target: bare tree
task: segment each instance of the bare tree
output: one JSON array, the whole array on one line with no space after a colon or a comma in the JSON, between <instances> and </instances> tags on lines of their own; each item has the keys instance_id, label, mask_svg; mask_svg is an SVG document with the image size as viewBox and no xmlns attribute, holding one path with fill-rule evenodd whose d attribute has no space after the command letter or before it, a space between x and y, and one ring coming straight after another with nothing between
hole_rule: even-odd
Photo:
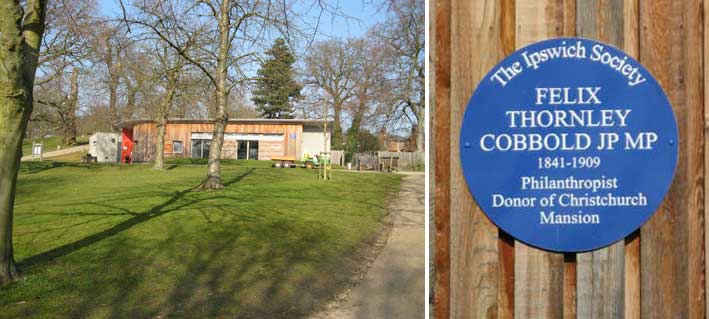
<instances>
[{"instance_id":1,"label":"bare tree","mask_svg":"<svg viewBox=\"0 0 709 319\"><path fill-rule=\"evenodd\" d=\"M385 62L393 75L392 95L398 100L392 113L397 113L392 119L397 120L405 119L413 125L413 132L416 136L416 150L423 153L425 132L424 128L425 118L425 65L424 61L425 49L424 14L425 6L423 0L389 0L387 8L393 18L386 24L378 26L380 36L389 46L389 59Z\"/></svg>"},{"instance_id":2,"label":"bare tree","mask_svg":"<svg viewBox=\"0 0 709 319\"><path fill-rule=\"evenodd\" d=\"M89 46L91 63L101 72L100 81L108 92L108 111L111 124L114 124L132 112L135 103L134 99L137 93L135 86L131 86L130 73L141 70L135 67L141 55L134 51L135 40L125 35L127 31L124 25L108 20L95 20L90 28L86 28L87 46ZM121 96L125 97L125 102L121 106Z\"/></svg>"},{"instance_id":3,"label":"bare tree","mask_svg":"<svg viewBox=\"0 0 709 319\"><path fill-rule=\"evenodd\" d=\"M95 10L94 1L88 0L79 0L75 1L52 1L47 4L45 30L38 62L38 75L35 85L36 108L46 107L56 116L34 117L35 120L47 120L62 132L62 143L66 145L75 144L77 131L76 120L79 86L79 77L81 61L88 56L87 39L82 32L93 24Z\"/></svg>"},{"instance_id":4,"label":"bare tree","mask_svg":"<svg viewBox=\"0 0 709 319\"><path fill-rule=\"evenodd\" d=\"M320 92L323 95L316 104L320 105L321 101L329 105L333 111L333 122L332 145L337 147L343 143L342 114L343 108L355 95L355 80L357 53L347 41L336 39L332 39L323 42L319 42L314 44L305 59L306 84L316 93Z\"/></svg>"},{"instance_id":5,"label":"bare tree","mask_svg":"<svg viewBox=\"0 0 709 319\"><path fill-rule=\"evenodd\" d=\"M62 132L62 145L71 145L76 144L77 129L76 122L76 115L78 102L79 86L79 68L73 67L69 76L69 92L66 92L63 83L66 76L61 72L57 72L52 82L48 83L54 85L45 85L43 90L34 101L39 105L46 106L53 110L57 116L55 120L48 120L57 124Z\"/></svg>"},{"instance_id":6,"label":"bare tree","mask_svg":"<svg viewBox=\"0 0 709 319\"><path fill-rule=\"evenodd\" d=\"M162 170L164 166L164 150L166 126L170 109L172 106L175 95L178 88L178 81L185 63L183 57L173 52L163 45L162 50L158 49L157 54L159 68L158 73L162 78L164 94L157 111L156 118L158 132L154 168Z\"/></svg>"},{"instance_id":7,"label":"bare tree","mask_svg":"<svg viewBox=\"0 0 709 319\"><path fill-rule=\"evenodd\" d=\"M372 37L349 40L348 45L353 51L353 70L352 74L353 90L353 98L349 108L352 115L352 121L348 133L347 141L348 159L351 153L356 152L359 147L360 129L361 131L366 116L376 111L378 104L382 102L386 103L390 89L387 85L385 69L380 64L383 59L384 54L383 45L379 43Z\"/></svg>"},{"instance_id":8,"label":"bare tree","mask_svg":"<svg viewBox=\"0 0 709 319\"><path fill-rule=\"evenodd\" d=\"M20 162L22 141L33 106L33 92L35 76L42 39L44 31L46 0L24 0L24 9L17 0L0 0L0 283L7 283L19 274L14 261L12 236L13 214L16 185Z\"/></svg>"},{"instance_id":9,"label":"bare tree","mask_svg":"<svg viewBox=\"0 0 709 319\"><path fill-rule=\"evenodd\" d=\"M224 187L221 181L220 161L225 129L228 119L227 109L229 93L235 86L247 83L250 79L244 67L255 62L257 58L258 44L268 37L270 31L274 30L289 38L301 32L292 25L293 18L288 15L294 7L288 7L285 1L267 0L233 1L225 0L183 1L166 1L144 0L135 2L136 17L123 17L130 25L138 26L159 38L191 64L198 68L214 87L216 100L213 135L210 151L207 176L199 188L204 189L220 189ZM184 43L195 43L188 50Z\"/></svg>"}]
</instances>

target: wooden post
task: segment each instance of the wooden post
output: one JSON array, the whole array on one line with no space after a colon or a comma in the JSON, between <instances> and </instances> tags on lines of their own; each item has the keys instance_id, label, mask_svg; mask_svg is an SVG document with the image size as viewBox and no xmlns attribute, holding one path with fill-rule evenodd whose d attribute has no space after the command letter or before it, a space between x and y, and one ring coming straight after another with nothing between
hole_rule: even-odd
<instances>
[{"instance_id":1,"label":"wooden post","mask_svg":"<svg viewBox=\"0 0 709 319\"><path fill-rule=\"evenodd\" d=\"M435 229L434 286L434 318L448 319L450 315L450 178L450 117L451 61L451 0L430 0L435 2L435 44L431 44L435 53L435 88L434 109L430 112L435 114L432 123L436 123L431 131L435 146L435 152L431 157L435 159L429 169L434 171L434 177L433 208Z\"/></svg>"},{"instance_id":2,"label":"wooden post","mask_svg":"<svg viewBox=\"0 0 709 319\"><path fill-rule=\"evenodd\" d=\"M666 0L639 3L640 39L639 52L640 60L658 80L664 89L671 103L677 119L679 135L679 159L673 183L661 207L641 230L641 317L646 318L705 318L704 270L705 266L704 241L704 93L703 11L702 1L696 0L676 1Z\"/></svg>"},{"instance_id":3,"label":"wooden post","mask_svg":"<svg viewBox=\"0 0 709 319\"><path fill-rule=\"evenodd\" d=\"M503 56L501 24L502 1L483 1L451 0L450 15L451 34L450 67L450 83L450 110L448 114L450 135L443 139L445 143L449 143L449 170L441 183L449 183L450 245L450 318L494 318L498 315L499 262L497 229L477 205L472 198L462 173L459 148L459 135L466 104L477 84L487 71L495 65Z\"/></svg>"},{"instance_id":4,"label":"wooden post","mask_svg":"<svg viewBox=\"0 0 709 319\"><path fill-rule=\"evenodd\" d=\"M625 245L624 241L619 241L611 246L590 252L577 254L577 313L575 318L583 319L602 318L623 318L624 293ZM623 42L637 37L624 38L624 0L592 0L578 2L577 10L584 13L577 16L576 24L577 36L582 37L596 39L625 50L630 48L631 52L637 44L630 41ZM626 32L637 32L635 28ZM634 20L634 16L627 19Z\"/></svg>"}]
</instances>

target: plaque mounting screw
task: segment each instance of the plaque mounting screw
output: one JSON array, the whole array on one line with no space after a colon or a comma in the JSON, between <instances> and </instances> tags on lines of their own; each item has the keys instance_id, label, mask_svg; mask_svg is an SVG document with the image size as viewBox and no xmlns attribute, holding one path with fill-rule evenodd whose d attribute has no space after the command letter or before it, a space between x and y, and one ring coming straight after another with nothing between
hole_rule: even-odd
<instances>
[{"instance_id":1,"label":"plaque mounting screw","mask_svg":"<svg viewBox=\"0 0 709 319\"><path fill-rule=\"evenodd\" d=\"M471 146L472 145L468 142L465 142L464 145L465 148L470 148Z\"/></svg>"},{"instance_id":2,"label":"plaque mounting screw","mask_svg":"<svg viewBox=\"0 0 709 319\"><path fill-rule=\"evenodd\" d=\"M674 145L674 140L671 139L668 141L669 145Z\"/></svg>"}]
</instances>

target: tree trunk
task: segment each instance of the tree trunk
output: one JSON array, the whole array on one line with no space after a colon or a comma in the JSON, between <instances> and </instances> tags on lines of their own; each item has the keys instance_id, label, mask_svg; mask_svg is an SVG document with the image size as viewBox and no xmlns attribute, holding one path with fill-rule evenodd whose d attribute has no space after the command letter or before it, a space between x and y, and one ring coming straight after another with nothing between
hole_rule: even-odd
<instances>
[{"instance_id":1,"label":"tree trunk","mask_svg":"<svg viewBox=\"0 0 709 319\"><path fill-rule=\"evenodd\" d=\"M19 274L14 260L12 236L13 216L17 177L19 171L22 142L32 110L34 78L37 64L37 57L44 27L44 15L45 1L28 1L24 22L21 8L18 1L0 1L0 61L0 119L0 284L8 283Z\"/></svg>"},{"instance_id":2,"label":"tree trunk","mask_svg":"<svg viewBox=\"0 0 709 319\"><path fill-rule=\"evenodd\" d=\"M421 89L423 90L419 92L419 100L417 106L417 110L416 114L417 120L417 126L418 130L416 132L416 152L424 152L425 142L425 96L425 90ZM422 87L425 87L424 81L420 81L422 82Z\"/></svg>"},{"instance_id":3,"label":"tree trunk","mask_svg":"<svg viewBox=\"0 0 709 319\"><path fill-rule=\"evenodd\" d=\"M106 39L106 62L109 77L109 81L108 85L109 91L109 117L112 126L117 119L117 90L120 79L116 73L115 66L113 62L113 56L114 52L112 44L108 36Z\"/></svg>"},{"instance_id":4,"label":"tree trunk","mask_svg":"<svg viewBox=\"0 0 709 319\"><path fill-rule=\"evenodd\" d=\"M229 34L230 28L229 9L230 1L222 1L219 20L219 31L220 43L218 53L216 71L217 75L216 84L216 99L217 101L213 134L208 163L208 173L206 178L199 187L201 190L208 190L223 189L224 187L221 181L220 171L221 153L223 144L225 128L228 120L227 107L227 97L228 93L227 88L228 57L231 45Z\"/></svg>"},{"instance_id":5,"label":"tree trunk","mask_svg":"<svg viewBox=\"0 0 709 319\"><path fill-rule=\"evenodd\" d=\"M166 126L169 112L176 90L177 83L176 74L168 74L167 91L165 96L160 106L157 122L158 134L156 149L154 168L160 170L164 169L164 146L165 142Z\"/></svg>"},{"instance_id":6,"label":"tree trunk","mask_svg":"<svg viewBox=\"0 0 709 319\"><path fill-rule=\"evenodd\" d=\"M425 142L425 121L424 116L418 116L417 120L416 141L416 151L419 152L424 152Z\"/></svg>"},{"instance_id":7,"label":"tree trunk","mask_svg":"<svg viewBox=\"0 0 709 319\"><path fill-rule=\"evenodd\" d=\"M64 126L63 133L62 143L65 145L73 145L77 144L76 139L77 132L76 125L76 108L78 101L78 84L79 70L75 67L72 72L71 79L71 88L70 95L66 102L66 114L65 121L61 124Z\"/></svg>"},{"instance_id":8,"label":"tree trunk","mask_svg":"<svg viewBox=\"0 0 709 319\"><path fill-rule=\"evenodd\" d=\"M128 119L134 114L135 110L135 106L138 92L138 88L136 84L136 86L128 86L127 90L126 99L126 103L125 110L121 113L125 115L120 118L124 118Z\"/></svg>"},{"instance_id":9,"label":"tree trunk","mask_svg":"<svg viewBox=\"0 0 709 319\"><path fill-rule=\"evenodd\" d=\"M348 133L347 150L345 155L346 161L350 161L352 157L352 154L358 152L359 142L359 133L361 125L366 109L366 89L364 93L359 95L358 100L358 105L354 112L352 121L351 126Z\"/></svg>"},{"instance_id":10,"label":"tree trunk","mask_svg":"<svg viewBox=\"0 0 709 319\"><path fill-rule=\"evenodd\" d=\"M341 123L341 112L342 106L340 101L334 100L333 107L334 119L332 137L331 142L332 140L331 146L336 148L342 145L343 139L343 135Z\"/></svg>"},{"instance_id":11,"label":"tree trunk","mask_svg":"<svg viewBox=\"0 0 709 319\"><path fill-rule=\"evenodd\" d=\"M156 151L155 156L154 169L160 170L164 169L164 152L165 136L167 120L167 116L159 116L157 122L157 136Z\"/></svg>"},{"instance_id":12,"label":"tree trunk","mask_svg":"<svg viewBox=\"0 0 709 319\"><path fill-rule=\"evenodd\" d=\"M0 123L2 123L2 131L0 131L0 285L10 281L18 275L13 256L13 250L12 233L14 202L17 177L20 163L20 157L23 134L27 121L27 117L31 112L31 105L27 105L25 97L26 91L5 78L0 78ZM8 62L5 57L2 62Z\"/></svg>"}]
</instances>

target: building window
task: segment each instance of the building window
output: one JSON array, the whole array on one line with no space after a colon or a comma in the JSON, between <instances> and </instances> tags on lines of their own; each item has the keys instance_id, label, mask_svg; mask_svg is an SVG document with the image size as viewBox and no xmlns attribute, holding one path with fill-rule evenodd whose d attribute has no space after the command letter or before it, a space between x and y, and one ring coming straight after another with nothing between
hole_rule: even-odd
<instances>
[{"instance_id":1,"label":"building window","mask_svg":"<svg viewBox=\"0 0 709 319\"><path fill-rule=\"evenodd\" d=\"M249 158L247 159L256 160L258 159L258 153L259 141L249 141Z\"/></svg>"},{"instance_id":2,"label":"building window","mask_svg":"<svg viewBox=\"0 0 709 319\"><path fill-rule=\"evenodd\" d=\"M182 141L173 141L173 153L183 153L183 145Z\"/></svg>"},{"instance_id":3,"label":"building window","mask_svg":"<svg viewBox=\"0 0 709 319\"><path fill-rule=\"evenodd\" d=\"M192 140L192 144L191 157L194 158L208 158L211 144L211 140L201 139L194 139Z\"/></svg>"},{"instance_id":4,"label":"building window","mask_svg":"<svg viewBox=\"0 0 709 319\"><path fill-rule=\"evenodd\" d=\"M258 155L259 141L251 141L239 140L238 142L237 159L258 160Z\"/></svg>"}]
</instances>

